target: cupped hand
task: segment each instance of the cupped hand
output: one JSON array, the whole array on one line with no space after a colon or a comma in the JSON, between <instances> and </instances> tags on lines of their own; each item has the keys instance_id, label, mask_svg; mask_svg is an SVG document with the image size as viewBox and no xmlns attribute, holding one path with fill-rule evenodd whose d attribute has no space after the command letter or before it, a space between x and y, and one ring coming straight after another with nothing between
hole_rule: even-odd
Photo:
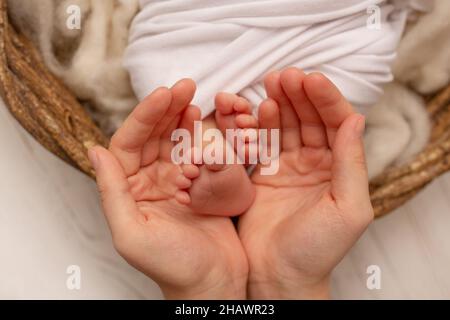
<instances>
[{"instance_id":1,"label":"cupped hand","mask_svg":"<svg viewBox=\"0 0 450 320\"><path fill-rule=\"evenodd\" d=\"M135 109L112 139L109 150L99 147L91 149L89 154L97 175L97 179L106 218L111 230L114 244L118 252L132 265L158 283L167 298L222 298L244 298L246 293L246 284L248 272L247 260L233 224L229 218L197 215L188 208L176 202L178 180L182 169L171 161L172 146L171 135L176 128L184 128L193 131L193 122L200 119L200 110L190 105L195 92L195 84L190 80L182 80L170 89L162 88L156 90L140 104Z\"/></svg>"},{"instance_id":2,"label":"cupped hand","mask_svg":"<svg viewBox=\"0 0 450 320\"><path fill-rule=\"evenodd\" d=\"M261 105L259 113L260 127L267 129L281 128L279 170L276 175L262 176L258 167L252 176L252 180L256 187L256 199L252 207L239 221L239 233L249 260L249 298L328 298L328 285L330 273L361 235L373 218L373 210L370 202L362 139L364 127L364 117L354 113L351 106L332 83L322 75L317 73L306 75L298 69L291 68L280 73L275 71L266 77L265 84L269 98Z\"/></svg>"}]
</instances>

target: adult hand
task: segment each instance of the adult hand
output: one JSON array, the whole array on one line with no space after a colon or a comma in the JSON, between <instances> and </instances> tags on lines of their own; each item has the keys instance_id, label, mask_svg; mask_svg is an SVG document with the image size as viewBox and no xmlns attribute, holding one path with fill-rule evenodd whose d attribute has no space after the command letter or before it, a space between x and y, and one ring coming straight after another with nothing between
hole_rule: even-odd
<instances>
[{"instance_id":1,"label":"adult hand","mask_svg":"<svg viewBox=\"0 0 450 320\"><path fill-rule=\"evenodd\" d=\"M269 99L260 106L260 127L264 129L281 128L280 171L274 176L262 176L257 168L251 178L257 189L256 199L251 209L239 220L239 233L249 260L249 298L327 298L329 294L329 276L332 271L361 235L373 218L373 211L370 200L362 139L364 124L364 117L354 113L351 106L332 83L322 75L317 73L306 75L298 69L290 68L281 73L275 72L267 76L265 84Z\"/></svg>"},{"instance_id":2,"label":"adult hand","mask_svg":"<svg viewBox=\"0 0 450 320\"><path fill-rule=\"evenodd\" d=\"M133 266L157 282L167 298L199 299L206 298L210 299L245 298L248 269L247 260L233 224L229 218L197 215L186 206L180 205L175 199L182 168L171 161L171 152L173 145L170 138L173 130L179 127L193 130L193 122L200 119L200 110L189 105L195 93L195 84L190 80L182 80L170 89L159 88L139 104L112 139L109 150L99 147L91 149L89 154L97 175L97 180L107 221L111 230L114 244L118 252Z\"/></svg>"}]
</instances>

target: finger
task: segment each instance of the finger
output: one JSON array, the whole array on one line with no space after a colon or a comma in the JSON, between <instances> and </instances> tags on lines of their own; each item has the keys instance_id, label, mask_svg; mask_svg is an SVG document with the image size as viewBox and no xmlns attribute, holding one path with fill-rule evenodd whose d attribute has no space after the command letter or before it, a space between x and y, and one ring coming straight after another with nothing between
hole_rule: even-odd
<instances>
[{"instance_id":1,"label":"finger","mask_svg":"<svg viewBox=\"0 0 450 320\"><path fill-rule=\"evenodd\" d=\"M300 125L298 117L289 100L283 90L281 85L279 72L271 72L265 79L264 83L268 96L277 102L280 108L281 120L281 144L283 150L291 150L301 146L300 133Z\"/></svg>"},{"instance_id":2,"label":"finger","mask_svg":"<svg viewBox=\"0 0 450 320\"><path fill-rule=\"evenodd\" d=\"M185 111L182 117L180 124L180 128L188 130L191 134L192 135L194 134L195 122L197 121L201 121L201 110L196 106L189 106Z\"/></svg>"},{"instance_id":3,"label":"finger","mask_svg":"<svg viewBox=\"0 0 450 320\"><path fill-rule=\"evenodd\" d=\"M194 96L196 89L196 85L194 81L190 79L183 79L175 84L170 90L172 94L172 100L168 110L156 127L152 136L158 137L166 131L168 127L179 114L183 113L185 109L189 106Z\"/></svg>"},{"instance_id":4,"label":"finger","mask_svg":"<svg viewBox=\"0 0 450 320\"><path fill-rule=\"evenodd\" d=\"M142 151L147 141L160 120L161 120L171 104L172 95L168 88L159 88L146 98L139 104L125 121L122 126L111 139L110 150L119 161L125 172L127 177L137 172L141 163Z\"/></svg>"},{"instance_id":5,"label":"finger","mask_svg":"<svg viewBox=\"0 0 450 320\"><path fill-rule=\"evenodd\" d=\"M89 150L89 157L96 172L97 182L102 201L103 209L105 216L113 235L119 233L123 230L128 228L133 223L137 221L137 216L139 213L136 203L130 192L130 187L123 169L118 161L111 152L101 147L95 147Z\"/></svg>"},{"instance_id":6,"label":"finger","mask_svg":"<svg viewBox=\"0 0 450 320\"><path fill-rule=\"evenodd\" d=\"M171 155L174 144L171 140L172 133L178 128L181 120L181 115L178 115L178 116L174 118L167 128L165 132L162 133L160 142L159 147L160 145L160 150L159 155L161 160L170 161L168 162L172 161ZM143 165L148 165L147 163L143 163Z\"/></svg>"},{"instance_id":7,"label":"finger","mask_svg":"<svg viewBox=\"0 0 450 320\"><path fill-rule=\"evenodd\" d=\"M296 68L289 68L282 72L281 77L282 86L295 110L300 119L301 135L301 139L304 146L314 148L323 148L328 147L328 143L327 134L321 118L317 110L307 97L303 88L303 82L305 75L302 71Z\"/></svg>"},{"instance_id":8,"label":"finger","mask_svg":"<svg viewBox=\"0 0 450 320\"><path fill-rule=\"evenodd\" d=\"M261 103L258 113L259 123L260 129L265 129L267 133L267 146L270 150L272 143L271 136L271 130L279 130L281 125L280 115L280 111L278 105L276 101L271 99L267 99ZM276 141L278 148L280 142Z\"/></svg>"},{"instance_id":9,"label":"finger","mask_svg":"<svg viewBox=\"0 0 450 320\"><path fill-rule=\"evenodd\" d=\"M337 130L344 121L347 118L354 113L353 109L349 102L345 99L339 90L330 80L320 73L311 73L305 77L303 86L307 96L318 112L322 120L326 127L328 137L329 145L332 146L334 141Z\"/></svg>"},{"instance_id":10,"label":"finger","mask_svg":"<svg viewBox=\"0 0 450 320\"><path fill-rule=\"evenodd\" d=\"M345 120L337 132L333 152L332 181L332 187L331 191L336 201L343 201L347 203L355 201L363 201L370 202L368 183L368 177L364 154L363 139L364 124L365 120L363 116L358 114L353 114Z\"/></svg>"},{"instance_id":11,"label":"finger","mask_svg":"<svg viewBox=\"0 0 450 320\"><path fill-rule=\"evenodd\" d=\"M141 166L146 166L152 163L160 154L162 149L164 152L164 157L166 160L168 155L167 151L171 144L170 139L172 132L178 127L178 123L185 110L190 104L194 96L196 88L195 82L189 79L185 79L176 83L170 90L172 94L172 101L166 113L159 122L149 139L145 145L142 153ZM175 121L177 124L174 126Z\"/></svg>"},{"instance_id":12,"label":"finger","mask_svg":"<svg viewBox=\"0 0 450 320\"><path fill-rule=\"evenodd\" d=\"M179 129L183 129L189 131L190 135L190 141L188 141L188 142L191 148L195 145L195 140L194 138L196 134L202 134L201 132L199 133L200 132L195 133L195 129L196 130L198 131L200 127L196 128L195 124L197 121L201 121L201 111L198 107L194 106L189 106L185 111L180 122ZM182 142L178 142L180 143L184 143L184 141ZM184 136L183 139L185 139Z\"/></svg>"}]
</instances>

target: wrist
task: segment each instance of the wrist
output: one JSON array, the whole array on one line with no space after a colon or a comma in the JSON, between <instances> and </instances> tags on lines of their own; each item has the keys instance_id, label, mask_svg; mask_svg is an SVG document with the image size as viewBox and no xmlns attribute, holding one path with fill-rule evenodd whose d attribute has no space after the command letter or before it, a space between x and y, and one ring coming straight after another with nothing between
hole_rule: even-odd
<instances>
[{"instance_id":1,"label":"wrist","mask_svg":"<svg viewBox=\"0 0 450 320\"><path fill-rule=\"evenodd\" d=\"M250 280L248 286L248 298L254 300L314 300L326 300L330 299L330 284L329 275L318 281L307 280L305 281L297 278L287 279L286 278L280 279L266 279Z\"/></svg>"},{"instance_id":2,"label":"wrist","mask_svg":"<svg viewBox=\"0 0 450 320\"><path fill-rule=\"evenodd\" d=\"M165 298L169 300L245 300L247 297L247 277L243 279L236 278L225 282L208 283L194 286L184 287L160 286Z\"/></svg>"}]
</instances>

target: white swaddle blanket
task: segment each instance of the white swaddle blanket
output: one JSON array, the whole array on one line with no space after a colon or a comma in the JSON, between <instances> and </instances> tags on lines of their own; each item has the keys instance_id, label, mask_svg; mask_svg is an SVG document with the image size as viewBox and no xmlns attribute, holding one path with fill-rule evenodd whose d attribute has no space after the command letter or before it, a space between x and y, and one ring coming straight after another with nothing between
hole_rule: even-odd
<instances>
[{"instance_id":1,"label":"white swaddle blanket","mask_svg":"<svg viewBox=\"0 0 450 320\"><path fill-rule=\"evenodd\" d=\"M307 71L320 71L327 75L342 91L347 98L364 114L364 109L376 103L382 93L381 86L392 80L390 64L395 57L395 52L406 21L408 0L212 0L140 0L141 9L131 27L130 42L125 55L125 67L129 70L133 87L138 98L142 99L156 87L172 85L181 78L189 77L197 81L198 91L194 101L202 110L203 118L214 110L214 96L221 91L238 93L248 99L256 106L266 97L262 82L264 75L271 71L290 66L296 66ZM378 13L381 30L369 24L377 21Z\"/></svg>"}]
</instances>

